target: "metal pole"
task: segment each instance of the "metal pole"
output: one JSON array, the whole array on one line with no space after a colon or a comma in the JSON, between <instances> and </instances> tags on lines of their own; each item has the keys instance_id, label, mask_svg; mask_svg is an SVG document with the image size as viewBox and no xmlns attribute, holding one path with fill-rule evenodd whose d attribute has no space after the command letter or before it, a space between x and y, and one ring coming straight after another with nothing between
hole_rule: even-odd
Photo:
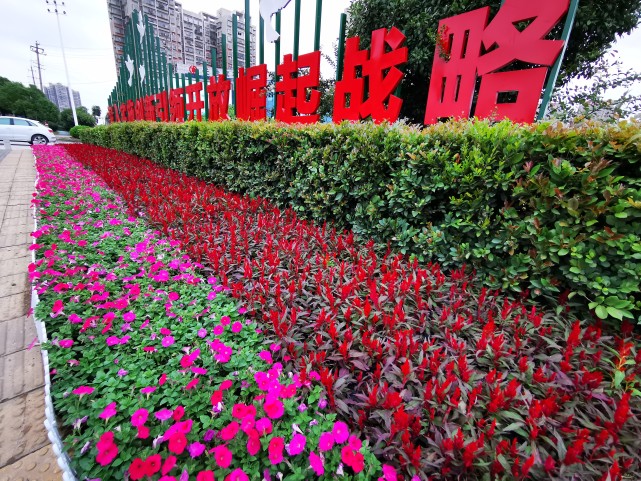
<instances>
[{"instance_id":1,"label":"metal pole","mask_svg":"<svg viewBox=\"0 0 641 481\"><path fill-rule=\"evenodd\" d=\"M559 73L561 66L567 47L570 34L575 20L576 14L578 8L579 0L571 0L564 27L561 38L564 42L563 47L550 72L544 93L543 99L538 111L537 120L540 121L547 115L547 111Z\"/></svg>"},{"instance_id":2,"label":"metal pole","mask_svg":"<svg viewBox=\"0 0 641 481\"><path fill-rule=\"evenodd\" d=\"M322 8L322 0L316 0L316 18L314 44L314 51L320 51L320 38L321 30Z\"/></svg>"},{"instance_id":3,"label":"metal pole","mask_svg":"<svg viewBox=\"0 0 641 481\"><path fill-rule=\"evenodd\" d=\"M208 84L207 69L207 65L206 61L203 61L203 86L204 108L204 119L205 121L209 120L209 114L208 95L207 88Z\"/></svg>"},{"instance_id":4,"label":"metal pole","mask_svg":"<svg viewBox=\"0 0 641 481\"><path fill-rule=\"evenodd\" d=\"M238 74L238 67L237 36L238 32L237 17L234 13L232 20L232 32L233 40L232 38L233 52L232 56L233 64L233 78L236 79ZM232 95L232 102L236 111L236 89L234 88Z\"/></svg>"},{"instance_id":5,"label":"metal pole","mask_svg":"<svg viewBox=\"0 0 641 481\"><path fill-rule=\"evenodd\" d=\"M63 56L63 60L67 82L68 92L72 109L72 112L75 126L78 126L78 122L75 104L72 88L70 82L64 47L62 32L59 19L59 15L56 8L56 11L55 11L57 23L62 52Z\"/></svg>"},{"instance_id":6,"label":"metal pole","mask_svg":"<svg viewBox=\"0 0 641 481\"><path fill-rule=\"evenodd\" d=\"M281 31L281 13L279 10L276 15L275 27L276 31L279 35L278 39L274 42L275 44L275 71L280 62L280 47L281 39L280 35Z\"/></svg>"},{"instance_id":7,"label":"metal pole","mask_svg":"<svg viewBox=\"0 0 641 481\"><path fill-rule=\"evenodd\" d=\"M264 20L261 15L259 18L259 64L263 64L264 62Z\"/></svg>"},{"instance_id":8,"label":"metal pole","mask_svg":"<svg viewBox=\"0 0 641 481\"><path fill-rule=\"evenodd\" d=\"M39 75L39 78L40 90L44 92L42 81L40 55L46 55L43 48L39 47L39 43L37 40L35 46L30 46L31 50L36 53L37 59L37 63ZM35 84L35 78L34 80L34 86ZM64 56L64 51L63 54Z\"/></svg>"},{"instance_id":9,"label":"metal pole","mask_svg":"<svg viewBox=\"0 0 641 481\"><path fill-rule=\"evenodd\" d=\"M294 39L293 56L293 60L297 60L299 52L300 23L300 13L301 5L300 0L295 0L295 8L294 31Z\"/></svg>"},{"instance_id":10,"label":"metal pole","mask_svg":"<svg viewBox=\"0 0 641 481\"><path fill-rule=\"evenodd\" d=\"M238 67L238 54L237 50L238 46L237 38L238 34L238 23L236 14L234 14L232 18L232 46L233 50L232 54L233 66L233 78L235 79L237 75Z\"/></svg>"},{"instance_id":11,"label":"metal pole","mask_svg":"<svg viewBox=\"0 0 641 481\"><path fill-rule=\"evenodd\" d=\"M225 81L228 77L227 60L227 35L223 33L222 38L222 51L223 49L222 58L222 64L223 74L225 78Z\"/></svg>"},{"instance_id":12,"label":"metal pole","mask_svg":"<svg viewBox=\"0 0 641 481\"><path fill-rule=\"evenodd\" d=\"M345 34L347 14L342 13L340 19L340 24L338 44L337 64L336 77L337 81L341 80L343 68L343 64L345 44Z\"/></svg>"},{"instance_id":13,"label":"metal pole","mask_svg":"<svg viewBox=\"0 0 641 481\"><path fill-rule=\"evenodd\" d=\"M250 22L250 0L245 0L245 67L248 68L251 66L251 37L250 33L251 29Z\"/></svg>"}]
</instances>

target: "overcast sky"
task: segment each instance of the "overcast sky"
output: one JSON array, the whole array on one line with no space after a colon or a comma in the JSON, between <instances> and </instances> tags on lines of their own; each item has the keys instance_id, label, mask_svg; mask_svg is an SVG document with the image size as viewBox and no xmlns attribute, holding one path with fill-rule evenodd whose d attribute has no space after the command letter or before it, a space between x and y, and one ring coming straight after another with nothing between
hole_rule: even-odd
<instances>
[{"instance_id":1,"label":"overcast sky","mask_svg":"<svg viewBox=\"0 0 641 481\"><path fill-rule=\"evenodd\" d=\"M111 40L106 0L65 0L67 15L60 17L72 88L80 92L82 104L89 108L93 105L100 105L104 115L108 96L117 80ZM63 62L55 15L47 12L47 0L0 0L0 13L2 17L2 25L0 29L0 76L27 84L32 83L31 68L32 64L37 84L38 80L35 54L29 50L38 41L45 50L46 56L41 56L43 85L56 82L66 84ZM337 40L339 28L339 15L349 6L350 0L324 0L323 5L323 16L321 49L333 56L333 45ZM619 40L616 47L625 66L641 71L641 29L637 28L632 34ZM313 50L315 4L314 0L302 0L300 54ZM220 8L244 10L244 0L182 0L184 9L213 13ZM294 1L283 12L282 22L283 30L281 48L281 55L292 52L293 46L293 23ZM269 70L273 71L274 53L272 44L266 44L265 55ZM257 25L258 13L258 0L251 0L251 14L252 24ZM330 75L329 65L323 65L324 75Z\"/></svg>"}]
</instances>

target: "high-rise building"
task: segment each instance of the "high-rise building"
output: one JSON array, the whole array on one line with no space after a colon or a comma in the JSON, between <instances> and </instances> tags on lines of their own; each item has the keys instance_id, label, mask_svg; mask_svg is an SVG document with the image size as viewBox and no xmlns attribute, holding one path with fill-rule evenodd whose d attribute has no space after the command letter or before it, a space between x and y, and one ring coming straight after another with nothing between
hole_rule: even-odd
<instances>
[{"instance_id":1,"label":"high-rise building","mask_svg":"<svg viewBox=\"0 0 641 481\"><path fill-rule=\"evenodd\" d=\"M116 67L120 67L123 51L126 26L134 10L146 15L161 43L161 47L178 72L185 72L192 65L199 67L204 60L211 65L211 48L217 48L217 67L222 68L222 32L227 34L227 47L228 65L231 70L232 62L232 12L225 9L218 10L217 15L201 12L195 13L182 8L182 4L175 0L107 0ZM238 53L239 65L244 65L245 51L244 12L235 12L238 16ZM253 25L250 33L252 66L256 61L256 29Z\"/></svg>"},{"instance_id":2,"label":"high-rise building","mask_svg":"<svg viewBox=\"0 0 641 481\"><path fill-rule=\"evenodd\" d=\"M50 83L48 87L44 87L44 92L48 99L56 105L57 105L60 110L71 108L71 102L70 100L67 86L60 83L52 84ZM72 90L73 97L76 108L77 107L81 106L81 101L79 92L75 90Z\"/></svg>"},{"instance_id":3,"label":"high-rise building","mask_svg":"<svg viewBox=\"0 0 641 481\"><path fill-rule=\"evenodd\" d=\"M231 71L233 56L233 14L237 14L237 34L238 66L245 66L245 17L244 12L239 11L233 12L226 9L219 9L217 12L218 20L217 24L218 30L218 36L216 44L217 52L217 64L219 68L222 64L222 34L227 34L227 40L226 46L227 66ZM251 26L250 31L251 65L256 65L256 28Z\"/></svg>"}]
</instances>

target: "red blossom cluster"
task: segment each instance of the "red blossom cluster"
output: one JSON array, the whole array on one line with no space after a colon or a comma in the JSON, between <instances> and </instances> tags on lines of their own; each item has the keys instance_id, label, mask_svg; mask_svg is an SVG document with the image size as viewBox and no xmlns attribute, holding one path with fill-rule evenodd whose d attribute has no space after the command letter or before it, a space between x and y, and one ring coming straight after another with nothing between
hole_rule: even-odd
<instances>
[{"instance_id":1,"label":"red blossom cluster","mask_svg":"<svg viewBox=\"0 0 641 481\"><path fill-rule=\"evenodd\" d=\"M639 338L627 324L619 333L604 332L605 326L577 320L566 313L555 315L476 286L463 270L445 274L438 265L422 265L369 243L360 246L351 232L339 233L328 226L318 227L298 219L293 211L280 211L264 200L242 197L131 155L83 145L69 145L66 151L99 173L111 187L123 196L132 212L142 215L180 242L192 258L210 267L213 271L286 348L283 360L288 369L297 371L303 383L311 369L319 373L332 408L368 439L379 457L402 468L407 475L419 472L433 480L472 480L488 474L492 479L558 479L621 480L626 473L640 473L641 434L639 385L641 354ZM344 462L358 463L347 447Z\"/></svg>"}]
</instances>

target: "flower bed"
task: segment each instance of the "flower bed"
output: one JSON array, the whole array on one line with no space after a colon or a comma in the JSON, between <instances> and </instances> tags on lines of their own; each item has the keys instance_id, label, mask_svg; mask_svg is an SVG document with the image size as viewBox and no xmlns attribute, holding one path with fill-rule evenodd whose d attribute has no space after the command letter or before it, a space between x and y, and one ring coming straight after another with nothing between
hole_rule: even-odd
<instances>
[{"instance_id":1,"label":"flower bed","mask_svg":"<svg viewBox=\"0 0 641 481\"><path fill-rule=\"evenodd\" d=\"M108 190L104 182L68 157L62 147L36 147L38 178L35 202L40 226L34 234L37 259L29 271L40 299L35 315L47 325L54 406L65 436L65 443L78 479L132 479L191 480L306 479L342 472L344 477L361 480L378 479L382 468L365 444L327 410L319 374L311 370L304 378L289 372L272 359L282 351L282 344L268 342L257 325L244 315L244 311L213 276L202 276L201 267L178 249L178 242L165 239L140 220L128 215L121 199Z\"/></svg>"},{"instance_id":2,"label":"flower bed","mask_svg":"<svg viewBox=\"0 0 641 481\"><path fill-rule=\"evenodd\" d=\"M131 213L139 213L182 244L192 257L210 267L285 349L278 354L286 369L299 372L299 380L305 380L312 370L318 371L331 407L352 427L361 431L380 459L400 466L405 473L435 480L518 479L622 479L623 474L641 476L641 401L639 389L641 354L639 338L627 322L618 333L607 332L602 325L574 319L562 305L557 316L474 286L473 281L457 271L447 278L436 265L421 266L395 254L377 252L372 244L357 246L352 235L300 221L292 211L280 211L265 201L232 195L213 186L130 155L85 145L66 147L73 156L99 173L126 201Z\"/></svg>"}]
</instances>

